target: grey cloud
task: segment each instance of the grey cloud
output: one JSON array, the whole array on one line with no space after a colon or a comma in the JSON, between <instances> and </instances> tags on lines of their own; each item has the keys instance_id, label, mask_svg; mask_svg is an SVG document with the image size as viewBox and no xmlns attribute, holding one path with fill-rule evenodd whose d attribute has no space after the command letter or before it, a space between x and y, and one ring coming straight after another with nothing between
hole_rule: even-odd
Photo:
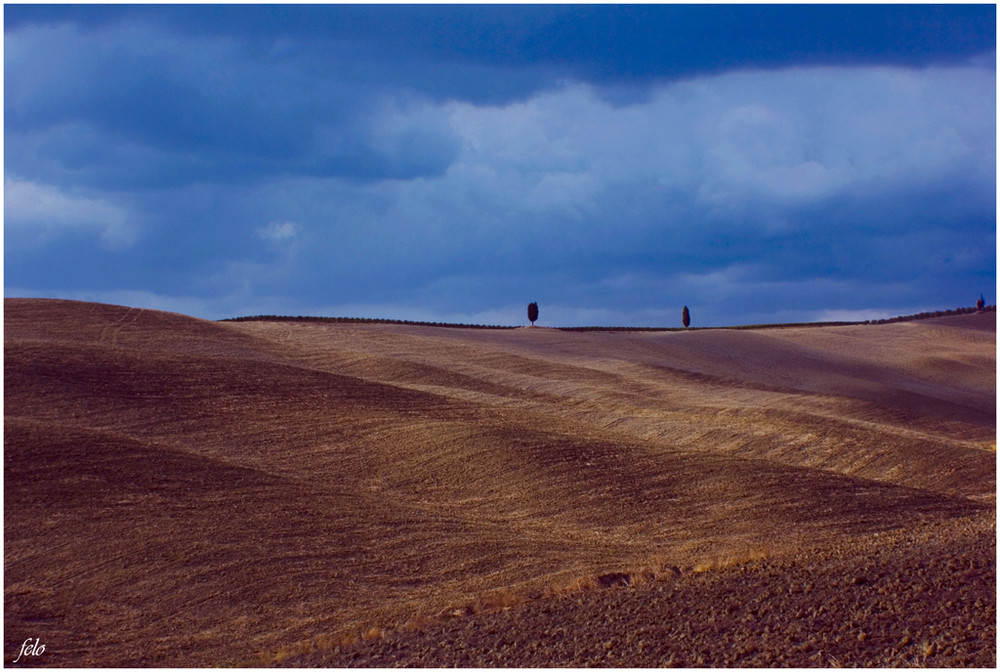
<instances>
[{"instance_id":1,"label":"grey cloud","mask_svg":"<svg viewBox=\"0 0 1000 672\"><path fill-rule=\"evenodd\" d=\"M425 119L399 124L407 113L382 114L383 101L398 95L374 83L354 85L336 69L324 80L294 61L250 58L231 43L172 37L146 25L122 25L83 32L66 25L31 29L7 37L6 136L19 151L8 153L8 165L21 174L37 179L66 179L108 187L168 187L208 180L217 182L259 180L283 174L335 175L357 179L407 179L444 172L456 146L446 127ZM325 128L336 128L337 144L323 137ZM401 104L419 107L408 95Z\"/></svg>"},{"instance_id":2,"label":"grey cloud","mask_svg":"<svg viewBox=\"0 0 1000 672\"><path fill-rule=\"evenodd\" d=\"M360 306L443 315L493 314L532 299L558 319L659 320L688 303L698 324L754 320L779 310L804 317L822 310L949 305L965 287L995 274L995 74L992 67L820 67L739 71L674 81L611 79L597 86L569 76L561 56L543 65L492 64L472 53L453 61L431 48L401 65L370 40L317 36L321 47L285 34L249 41L224 29L178 34L125 17L79 29L53 24L7 26L6 133L7 173L48 193L76 194L112 209L141 230L129 254L116 256L93 240L56 243L6 262L20 286L69 286L85 277L95 290L224 297L231 307L286 304L303 313L326 306ZM294 241L260 234L274 223L293 223ZM56 268L62 258L78 259L72 267Z\"/></svg>"}]
</instances>

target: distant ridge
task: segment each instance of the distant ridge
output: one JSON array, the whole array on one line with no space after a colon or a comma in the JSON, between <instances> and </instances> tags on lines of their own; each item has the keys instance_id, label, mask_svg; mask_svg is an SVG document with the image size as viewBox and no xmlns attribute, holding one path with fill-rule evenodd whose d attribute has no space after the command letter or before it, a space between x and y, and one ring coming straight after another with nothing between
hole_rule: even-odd
<instances>
[{"instance_id":1,"label":"distant ridge","mask_svg":"<svg viewBox=\"0 0 1000 672\"><path fill-rule=\"evenodd\" d=\"M292 316L260 315L229 318L218 320L224 322L229 321L233 322L252 321L281 322L298 321L324 323L355 324L388 324L443 327L448 328L493 329L518 329L521 325L511 326L467 324L418 321L378 318L325 317L305 316Z\"/></svg>"},{"instance_id":2,"label":"distant ridge","mask_svg":"<svg viewBox=\"0 0 1000 672\"><path fill-rule=\"evenodd\" d=\"M261 321L268 322L303 322L349 324L387 324L472 329L520 329L522 325L509 326L419 321L377 318L258 315L227 318L218 321L225 322ZM686 330L725 329L737 330L866 325L875 325L938 318L980 312L996 312L996 305L984 307L981 311L974 307L969 307L936 311L931 311L897 317L858 321L833 321L744 325L713 327L693 327ZM633 331L637 332L652 331L684 331L685 327L627 327L605 326L584 326L580 327L556 327L562 331Z\"/></svg>"}]
</instances>

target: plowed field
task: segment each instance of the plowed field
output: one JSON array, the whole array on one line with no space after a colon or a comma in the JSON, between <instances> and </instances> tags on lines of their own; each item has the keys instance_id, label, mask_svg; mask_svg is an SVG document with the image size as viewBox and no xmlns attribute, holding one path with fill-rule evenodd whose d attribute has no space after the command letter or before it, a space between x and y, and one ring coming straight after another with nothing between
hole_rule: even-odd
<instances>
[{"instance_id":1,"label":"plowed field","mask_svg":"<svg viewBox=\"0 0 1000 672\"><path fill-rule=\"evenodd\" d=\"M171 313L66 301L4 300L4 662L12 666L212 666L238 663L337 666L572 666L995 665L996 330L994 312L884 325L672 332L568 332L539 328L488 330L405 325L262 322L213 323ZM41 655L19 655L28 638L45 646Z\"/></svg>"}]
</instances>

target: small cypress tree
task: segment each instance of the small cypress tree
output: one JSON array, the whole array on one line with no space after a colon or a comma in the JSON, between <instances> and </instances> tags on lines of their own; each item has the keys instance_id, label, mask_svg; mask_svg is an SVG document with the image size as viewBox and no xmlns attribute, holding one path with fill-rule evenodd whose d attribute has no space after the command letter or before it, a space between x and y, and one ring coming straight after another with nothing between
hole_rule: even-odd
<instances>
[{"instance_id":1,"label":"small cypress tree","mask_svg":"<svg viewBox=\"0 0 1000 672\"><path fill-rule=\"evenodd\" d=\"M531 302L528 306L527 311L527 315L530 322L534 325L534 323L538 318L539 313L538 306L536 302Z\"/></svg>"},{"instance_id":2,"label":"small cypress tree","mask_svg":"<svg viewBox=\"0 0 1000 672\"><path fill-rule=\"evenodd\" d=\"M684 327L687 328L690 326L690 315L688 307L684 305L682 313L682 322Z\"/></svg>"},{"instance_id":3,"label":"small cypress tree","mask_svg":"<svg viewBox=\"0 0 1000 672\"><path fill-rule=\"evenodd\" d=\"M985 305L985 301L983 295L981 294L976 304L976 308L978 312L983 310Z\"/></svg>"}]
</instances>

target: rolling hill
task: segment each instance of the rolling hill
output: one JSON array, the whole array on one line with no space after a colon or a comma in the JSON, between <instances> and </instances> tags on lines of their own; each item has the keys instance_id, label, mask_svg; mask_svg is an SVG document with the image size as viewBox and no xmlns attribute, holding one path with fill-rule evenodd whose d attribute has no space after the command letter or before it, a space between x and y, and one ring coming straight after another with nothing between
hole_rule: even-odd
<instances>
[{"instance_id":1,"label":"rolling hill","mask_svg":"<svg viewBox=\"0 0 1000 672\"><path fill-rule=\"evenodd\" d=\"M996 329L994 312L884 325L679 332L567 332L542 328L491 330L408 325L268 321L212 322L158 311L60 300L4 299L5 664L12 664L26 639L39 639L46 651L16 663L56 666L204 666L282 662L312 665L598 665L570 654L616 638L596 626L610 613L629 615L622 632L645 632L642 625L700 623L708 633L732 591L748 596L728 616L768 603L768 629L796 626L817 636L823 623L778 606L819 575L870 576L872 567L891 567L878 598L923 619L883 647L902 620L879 622L872 634L814 660L813 664L995 664ZM689 651L661 649L669 628L629 647L622 640L603 664L786 664L765 646L734 659ZM541 642L545 619L579 629L563 648ZM929 599L945 596L954 604L949 616L921 616L915 586ZM752 629L718 651L738 651L760 636ZM510 655L497 657L492 631L511 641ZM836 582L810 604L845 594ZM490 655L457 657L477 646Z\"/></svg>"}]
</instances>

